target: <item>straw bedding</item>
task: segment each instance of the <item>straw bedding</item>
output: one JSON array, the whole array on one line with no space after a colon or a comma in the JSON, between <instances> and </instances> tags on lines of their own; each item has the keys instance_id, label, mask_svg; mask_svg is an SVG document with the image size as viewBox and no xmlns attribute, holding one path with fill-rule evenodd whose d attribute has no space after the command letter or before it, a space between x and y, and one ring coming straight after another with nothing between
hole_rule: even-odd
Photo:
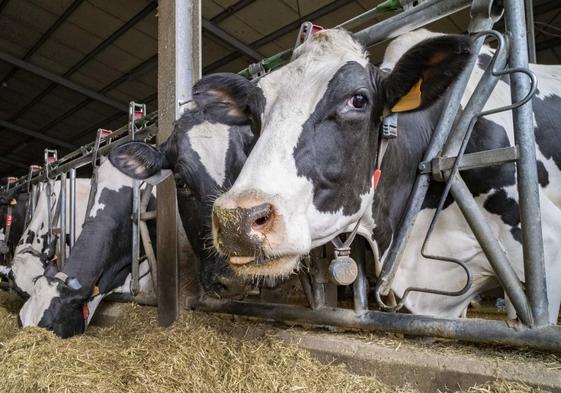
<instances>
[{"instance_id":1,"label":"straw bedding","mask_svg":"<svg viewBox=\"0 0 561 393\"><path fill-rule=\"evenodd\" d=\"M185 313L171 329L159 329L155 309L126 304L124 313L113 326L106 328L91 326L86 335L65 340L61 340L48 331L36 328L21 330L17 328L16 315L20 304L5 293L0 293L0 392L104 392L357 392L410 392L407 387L396 390L371 377L357 376L347 371L344 366L322 365L306 351L268 337L250 340L231 335L228 332L244 323L250 328L252 323L219 316L196 313ZM526 386L497 382L488 385L471 388L469 392L491 393L537 392Z\"/></svg>"}]
</instances>

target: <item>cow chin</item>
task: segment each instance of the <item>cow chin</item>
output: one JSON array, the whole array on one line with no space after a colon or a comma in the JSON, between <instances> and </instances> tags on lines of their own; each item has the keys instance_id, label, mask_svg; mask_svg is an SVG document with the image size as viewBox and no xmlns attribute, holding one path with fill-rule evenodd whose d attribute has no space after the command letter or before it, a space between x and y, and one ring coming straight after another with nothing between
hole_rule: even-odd
<instances>
[{"instance_id":1,"label":"cow chin","mask_svg":"<svg viewBox=\"0 0 561 393\"><path fill-rule=\"evenodd\" d=\"M270 258L265 261L254 261L240 265L230 262L230 265L235 273L240 276L248 278L270 278L274 279L286 277L298 270L300 263L301 255L286 255L273 258Z\"/></svg>"}]
</instances>

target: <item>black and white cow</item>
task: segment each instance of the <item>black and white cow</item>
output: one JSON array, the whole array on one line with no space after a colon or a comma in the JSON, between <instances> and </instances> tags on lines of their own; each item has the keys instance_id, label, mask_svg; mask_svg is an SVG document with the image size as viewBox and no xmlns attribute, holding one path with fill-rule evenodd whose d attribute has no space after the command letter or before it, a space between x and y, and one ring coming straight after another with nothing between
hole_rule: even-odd
<instances>
[{"instance_id":1,"label":"black and white cow","mask_svg":"<svg viewBox=\"0 0 561 393\"><path fill-rule=\"evenodd\" d=\"M47 196L48 190L46 186L39 193L36 207L30 222L19 239L11 262L10 275L15 289L22 297L27 298L34 292L34 279L43 274L54 251L52 247L56 244L48 244L48 220L49 208L54 218L56 208L56 204L59 198L61 185L61 181L54 181L51 188L50 208ZM76 237L80 234L85 217L89 193L91 188L89 179L76 179ZM70 217L67 217L67 229ZM67 194L69 190L69 184L67 184Z\"/></svg>"},{"instance_id":2,"label":"black and white cow","mask_svg":"<svg viewBox=\"0 0 561 393\"><path fill-rule=\"evenodd\" d=\"M96 191L93 204L87 218L83 222L83 226L70 255L60 273L52 263L44 274L37 271L33 280L29 298L20 310L19 317L22 326L40 326L53 331L59 336L64 338L83 333L100 301L107 295L130 280L132 257L131 247L132 237L131 215L132 211L132 179L116 169L109 160L104 158L98 170ZM153 291L149 274L148 263L144 262L141 266L141 292ZM149 228L155 236L153 221L149 221ZM129 288L123 288L122 291L129 292Z\"/></svg>"},{"instance_id":3,"label":"black and white cow","mask_svg":"<svg viewBox=\"0 0 561 393\"><path fill-rule=\"evenodd\" d=\"M141 142L130 142L115 149L110 155L112 162L125 173L134 178L143 179L156 175L160 170L170 169L174 172L177 186L178 208L185 231L191 244L201 263L200 278L205 291L225 296L243 293L247 286L233 276L223 257L216 255L211 245L210 217L213 200L221 193L229 188L238 175L254 143L254 136L251 129L251 120L248 114L253 104L247 99L254 96L254 85L242 77L235 75L213 74L202 79L194 85L192 108L186 111L177 122L174 131L167 141L156 148Z\"/></svg>"},{"instance_id":4,"label":"black and white cow","mask_svg":"<svg viewBox=\"0 0 561 393\"><path fill-rule=\"evenodd\" d=\"M446 90L474 55L470 38L463 36L440 35L409 46L388 73L370 64L364 48L345 31L327 30L318 33L296 50L291 63L262 79L259 84L262 112L256 114L262 122L261 135L232 188L215 201L213 213L213 236L216 249L229 258L230 265L239 275L277 277L287 275L299 268L299 259L313 248L330 241L338 234L351 231L360 220L359 233L370 241L382 260L392 240L414 182L418 166L446 101ZM560 183L561 141L555 133L561 123L558 109L561 102L561 67L533 66L540 82L539 94L534 100L545 258L551 321L556 321L561 300L561 249L558 244L561 227ZM458 317L477 293L498 285L495 274L454 202L444 209L429 251L441 255L451 255L466 261L473 274L473 286L464 296L454 297L412 292L404 305L413 313ZM463 172L463 177L485 213L521 280L523 265L514 164ZM400 298L407 287L425 287L456 291L464 285L465 275L459 267L422 258L419 251L442 186L434 183L430 190L405 251L392 288ZM472 152L506 146L513 143L511 114L505 113L482 119L476 126L468 148ZM382 175L375 194L373 182L381 117L398 111L399 136L389 146L381 164ZM510 94L503 80L488 102L488 107L500 107L510 102ZM480 57L480 63L488 63L489 55L485 51ZM473 79L466 94L470 94L476 84ZM475 74L481 75L482 67L476 67Z\"/></svg>"}]
</instances>

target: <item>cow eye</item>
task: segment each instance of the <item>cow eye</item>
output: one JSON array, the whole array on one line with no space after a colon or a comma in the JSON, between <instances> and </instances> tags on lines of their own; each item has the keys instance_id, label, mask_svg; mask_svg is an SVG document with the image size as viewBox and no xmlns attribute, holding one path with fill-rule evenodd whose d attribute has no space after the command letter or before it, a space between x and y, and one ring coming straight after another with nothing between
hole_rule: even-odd
<instances>
[{"instance_id":1,"label":"cow eye","mask_svg":"<svg viewBox=\"0 0 561 393\"><path fill-rule=\"evenodd\" d=\"M347 104L349 106L356 109L361 109L365 107L368 101L367 97L362 94L355 94L350 98L348 99Z\"/></svg>"}]
</instances>

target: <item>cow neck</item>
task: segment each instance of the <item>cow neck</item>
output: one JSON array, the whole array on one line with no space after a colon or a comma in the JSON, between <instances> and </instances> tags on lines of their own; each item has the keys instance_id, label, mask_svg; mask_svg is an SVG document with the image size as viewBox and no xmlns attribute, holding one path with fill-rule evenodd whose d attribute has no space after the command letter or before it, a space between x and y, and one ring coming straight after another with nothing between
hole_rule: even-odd
<instances>
[{"instance_id":1,"label":"cow neck","mask_svg":"<svg viewBox=\"0 0 561 393\"><path fill-rule=\"evenodd\" d=\"M98 185L95 199L93 216L88 216L84 223L82 231L73 248L71 253L62 270L67 276L78 280L81 286L87 288L91 291L98 283L101 277L107 273L115 275L133 260L131 255L127 258L122 258L122 254L130 254L132 238L130 219L132 211L132 187L122 184L118 187L109 187L102 182ZM107 284L107 288L99 288L102 292L112 286L112 282ZM105 178L100 172L100 179Z\"/></svg>"},{"instance_id":2,"label":"cow neck","mask_svg":"<svg viewBox=\"0 0 561 393\"><path fill-rule=\"evenodd\" d=\"M418 165L428 147L431 137L440 115L445 100L441 99L430 108L418 111L399 113L399 135L395 142L388 144L386 152L381 163L381 170L384 175L380 178L380 182L374 194L372 205L372 216L375 226L371 237L378 245L379 254L383 255L389 246L394 234L397 229L411 192L418 172Z\"/></svg>"}]
</instances>

